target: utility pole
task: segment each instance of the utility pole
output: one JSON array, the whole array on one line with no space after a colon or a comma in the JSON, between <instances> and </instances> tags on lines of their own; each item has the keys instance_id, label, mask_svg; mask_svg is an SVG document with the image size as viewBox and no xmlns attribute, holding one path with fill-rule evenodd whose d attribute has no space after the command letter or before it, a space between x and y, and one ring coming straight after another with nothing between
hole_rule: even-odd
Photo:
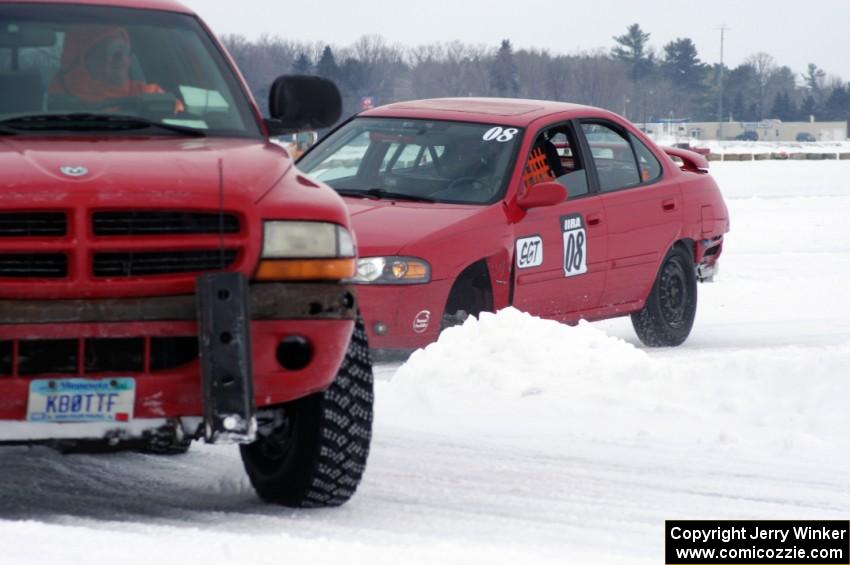
<instances>
[{"instance_id":1,"label":"utility pole","mask_svg":"<svg viewBox=\"0 0 850 565\"><path fill-rule=\"evenodd\" d=\"M724 24L719 27L721 33L720 50L720 63L718 75L718 134L717 132L718 138L722 138L723 108L723 94L724 48L725 31L729 28Z\"/></svg>"}]
</instances>

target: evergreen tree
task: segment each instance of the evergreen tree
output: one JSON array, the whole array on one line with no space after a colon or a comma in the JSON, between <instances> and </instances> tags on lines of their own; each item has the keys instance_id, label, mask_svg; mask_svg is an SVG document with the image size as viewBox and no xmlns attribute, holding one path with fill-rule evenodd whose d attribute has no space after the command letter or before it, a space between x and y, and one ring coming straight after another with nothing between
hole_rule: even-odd
<instances>
[{"instance_id":1,"label":"evergreen tree","mask_svg":"<svg viewBox=\"0 0 850 565\"><path fill-rule=\"evenodd\" d=\"M746 119L747 112L746 107L742 93L739 90L734 96L732 105L730 109L730 113L733 120L741 121Z\"/></svg>"},{"instance_id":2,"label":"evergreen tree","mask_svg":"<svg viewBox=\"0 0 850 565\"><path fill-rule=\"evenodd\" d=\"M810 62L808 65L807 71L803 76L806 85L812 93L817 93L821 90L821 86L826 75L825 71L818 68L816 64Z\"/></svg>"},{"instance_id":3,"label":"evergreen tree","mask_svg":"<svg viewBox=\"0 0 850 565\"><path fill-rule=\"evenodd\" d=\"M653 56L648 52L647 45L650 35L640 28L639 24L635 23L627 27L627 33L613 38L617 44L611 51L612 57L626 64L629 70L629 78L633 81L638 81L646 77L650 74L654 64Z\"/></svg>"},{"instance_id":4,"label":"evergreen tree","mask_svg":"<svg viewBox=\"0 0 850 565\"><path fill-rule=\"evenodd\" d=\"M784 91L777 94L774 100L771 111L770 117L782 120L783 121L792 121L796 119L797 114L797 110L787 91Z\"/></svg>"},{"instance_id":5,"label":"evergreen tree","mask_svg":"<svg viewBox=\"0 0 850 565\"><path fill-rule=\"evenodd\" d=\"M850 91L842 84L838 84L832 90L824 105L824 109L825 119L830 120L847 120L850 116Z\"/></svg>"},{"instance_id":6,"label":"evergreen tree","mask_svg":"<svg viewBox=\"0 0 850 565\"><path fill-rule=\"evenodd\" d=\"M362 62L353 57L345 58L345 60L339 70L339 78L340 86L347 92L357 97L362 96L367 85L366 71Z\"/></svg>"},{"instance_id":7,"label":"evergreen tree","mask_svg":"<svg viewBox=\"0 0 850 565\"><path fill-rule=\"evenodd\" d=\"M517 96L519 90L518 75L518 70L514 58L512 46L508 39L504 39L496 56L491 65L490 72L490 87L496 96L505 97L513 97Z\"/></svg>"},{"instance_id":8,"label":"evergreen tree","mask_svg":"<svg viewBox=\"0 0 850 565\"><path fill-rule=\"evenodd\" d=\"M316 75L332 80L337 80L339 76L340 71L335 59L333 52L330 46L326 45L323 50L322 54L315 68Z\"/></svg>"},{"instance_id":9,"label":"evergreen tree","mask_svg":"<svg viewBox=\"0 0 850 565\"><path fill-rule=\"evenodd\" d=\"M735 121L754 121L758 119L757 115L758 111L754 103L758 95L758 81L754 67L750 64L744 63L725 73L724 86L724 92L731 101L731 105L724 103L725 115L724 120L730 113Z\"/></svg>"},{"instance_id":10,"label":"evergreen tree","mask_svg":"<svg viewBox=\"0 0 850 565\"><path fill-rule=\"evenodd\" d=\"M309 74L312 68L312 63L309 58L304 52L300 52L298 56L295 60L292 67L293 73L298 74Z\"/></svg>"},{"instance_id":11,"label":"evergreen tree","mask_svg":"<svg viewBox=\"0 0 850 565\"><path fill-rule=\"evenodd\" d=\"M802 121L809 121L813 115L816 119L819 116L820 112L816 101L813 95L810 93L803 101L799 110L798 119Z\"/></svg>"},{"instance_id":12,"label":"evergreen tree","mask_svg":"<svg viewBox=\"0 0 850 565\"><path fill-rule=\"evenodd\" d=\"M683 88L691 92L696 92L702 88L707 66L697 57L697 49L690 38L679 38L664 46L664 57L661 67L663 73L675 86Z\"/></svg>"}]
</instances>

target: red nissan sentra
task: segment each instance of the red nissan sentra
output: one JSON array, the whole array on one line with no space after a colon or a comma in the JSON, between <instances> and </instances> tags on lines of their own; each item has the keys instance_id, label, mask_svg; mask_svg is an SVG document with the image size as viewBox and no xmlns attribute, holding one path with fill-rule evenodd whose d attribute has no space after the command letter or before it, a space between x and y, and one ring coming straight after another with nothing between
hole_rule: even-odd
<instances>
[{"instance_id":1,"label":"red nissan sentra","mask_svg":"<svg viewBox=\"0 0 850 565\"><path fill-rule=\"evenodd\" d=\"M376 348L416 348L435 340L442 328L481 312L513 306L539 316L571 323L630 314L638 337L649 346L681 345L691 331L697 304L697 281L712 280L729 223L726 206L703 156L681 149L660 149L631 123L600 108L527 99L438 99L396 103L362 113L336 129L302 158L298 167L313 178L329 184L345 198L351 213L360 255L356 278L371 345Z\"/></svg>"}]
</instances>

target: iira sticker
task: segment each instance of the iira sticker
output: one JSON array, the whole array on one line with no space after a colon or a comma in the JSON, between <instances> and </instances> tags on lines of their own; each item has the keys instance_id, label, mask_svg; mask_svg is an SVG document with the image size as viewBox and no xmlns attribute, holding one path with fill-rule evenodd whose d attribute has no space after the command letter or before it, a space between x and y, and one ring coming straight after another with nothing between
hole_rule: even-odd
<instances>
[{"instance_id":1,"label":"iira sticker","mask_svg":"<svg viewBox=\"0 0 850 565\"><path fill-rule=\"evenodd\" d=\"M563 237L564 253L564 272L566 277L574 276L583 274L587 272L587 238L582 216L579 214L564 216L560 218Z\"/></svg>"},{"instance_id":2,"label":"iira sticker","mask_svg":"<svg viewBox=\"0 0 850 565\"><path fill-rule=\"evenodd\" d=\"M517 268L522 269L534 267L542 265L543 261L543 244L542 239L538 236L532 236L519 239L516 242L516 256Z\"/></svg>"},{"instance_id":3,"label":"iira sticker","mask_svg":"<svg viewBox=\"0 0 850 565\"><path fill-rule=\"evenodd\" d=\"M426 310L422 310L414 316L413 325L413 330L417 333L422 333L426 331L430 323L431 315L430 311Z\"/></svg>"}]
</instances>

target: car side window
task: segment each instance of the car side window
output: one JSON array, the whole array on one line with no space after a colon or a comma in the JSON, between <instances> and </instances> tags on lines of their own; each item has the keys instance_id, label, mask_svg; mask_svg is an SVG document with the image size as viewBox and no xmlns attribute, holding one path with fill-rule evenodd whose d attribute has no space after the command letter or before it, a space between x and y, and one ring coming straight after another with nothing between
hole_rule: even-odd
<instances>
[{"instance_id":1,"label":"car side window","mask_svg":"<svg viewBox=\"0 0 850 565\"><path fill-rule=\"evenodd\" d=\"M540 133L535 140L526 165L524 178L527 186L547 180L553 180L563 185L567 190L569 199L589 193L585 168L576 149L577 145L572 130L566 125L551 128Z\"/></svg>"},{"instance_id":2,"label":"car side window","mask_svg":"<svg viewBox=\"0 0 850 565\"><path fill-rule=\"evenodd\" d=\"M657 159L645 144L640 141L637 137L630 133L629 136L634 147L637 156L640 172L641 181L644 183L652 182L660 177L662 173L662 169L661 165Z\"/></svg>"},{"instance_id":3,"label":"car side window","mask_svg":"<svg viewBox=\"0 0 850 565\"><path fill-rule=\"evenodd\" d=\"M621 133L606 125L594 122L584 122L581 126L591 152L601 191L606 192L639 185L641 181L641 177L635 158L631 143Z\"/></svg>"}]
</instances>

